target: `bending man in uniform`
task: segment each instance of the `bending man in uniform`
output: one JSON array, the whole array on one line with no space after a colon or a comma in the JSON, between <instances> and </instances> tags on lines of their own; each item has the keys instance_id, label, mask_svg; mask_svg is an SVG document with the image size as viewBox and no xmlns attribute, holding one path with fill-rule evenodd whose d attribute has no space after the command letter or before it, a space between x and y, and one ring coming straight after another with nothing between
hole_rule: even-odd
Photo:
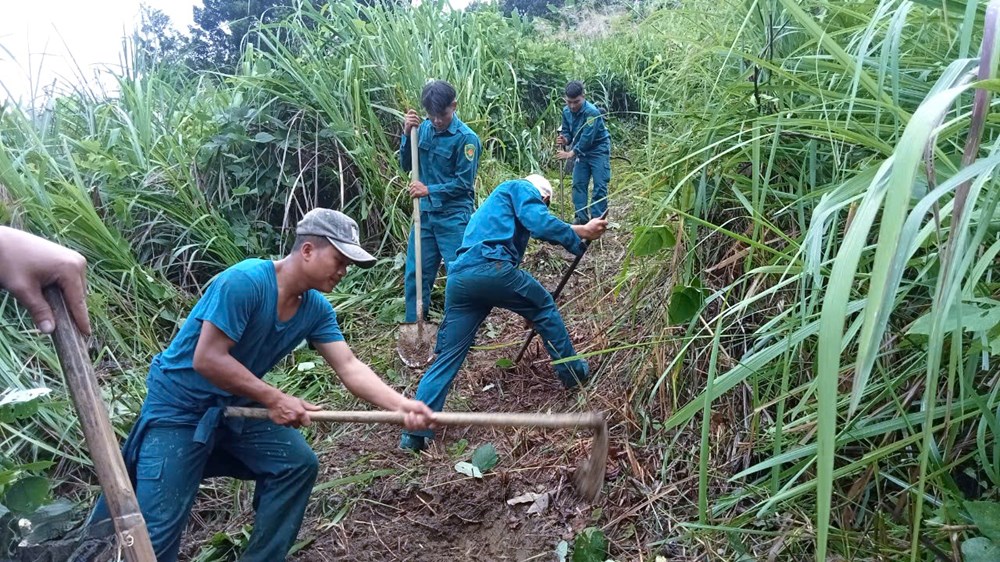
<instances>
[{"instance_id":1,"label":"bending man in uniform","mask_svg":"<svg viewBox=\"0 0 1000 562\"><path fill-rule=\"evenodd\" d=\"M283 561L298 532L318 468L317 458L296 427L310 424L310 413L320 407L284 393L261 378L305 339L313 345L352 393L382 408L405 413L407 428L427 428L432 414L425 404L407 399L387 385L354 355L343 339L334 310L321 292L330 292L344 276L350 264L371 268L376 260L359 245L357 224L344 214L328 209L313 209L299 221L291 254L278 261L248 259L225 270L212 281L167 349L153 359L147 379L148 392L139 417L122 450L135 486L139 505L147 524L158 562L176 562L181 537L202 478L225 476L256 481L253 505L256 512L253 532L241 561ZM267 407L270 420L223 417L224 407L257 404ZM90 519L95 522L109 517L102 497Z\"/></svg>"},{"instance_id":2,"label":"bending man in uniform","mask_svg":"<svg viewBox=\"0 0 1000 562\"><path fill-rule=\"evenodd\" d=\"M574 224L585 224L593 217L603 216L608 206L608 187L611 177L610 161L611 141L601 111L595 106L584 98L584 87L581 81L572 81L567 84L564 94L566 105L562 113L562 131L556 143L569 149L557 151L557 158L563 160L574 159L572 178L572 195L575 211ZM591 198L588 187L593 178L593 193Z\"/></svg>"},{"instance_id":3,"label":"bending man in uniform","mask_svg":"<svg viewBox=\"0 0 1000 562\"><path fill-rule=\"evenodd\" d=\"M421 102L429 117L422 121L413 109L406 114L400 150L401 165L406 172L412 169L410 142L410 130L418 126L419 179L410 183L409 190L411 197L420 199L421 229L423 316L425 320L430 306L431 291L442 261L447 269L455 257L474 207L474 185L481 151L479 137L455 115L457 104L455 90L448 82L437 80L427 84L422 91ZM405 269L405 322L412 323L417 321L414 240L415 234L411 226Z\"/></svg>"},{"instance_id":4,"label":"bending man in uniform","mask_svg":"<svg viewBox=\"0 0 1000 562\"><path fill-rule=\"evenodd\" d=\"M415 397L437 411L442 410L452 382L467 355L480 325L495 306L508 309L531 321L553 360L574 357L576 353L552 296L538 281L518 267L531 237L561 245L576 256L585 251L583 240L597 240L607 229L607 220L593 219L585 225L568 225L550 213L548 207L552 194L551 184L543 176L531 175L526 178L504 182L495 189L473 216L466 231L462 246L447 278L445 315L438 334L436 359L420 380ZM564 387L573 388L590 377L586 360L577 359L555 365L556 372ZM400 447L421 451L433 435L430 430L418 431L409 430L403 433Z\"/></svg>"}]
</instances>

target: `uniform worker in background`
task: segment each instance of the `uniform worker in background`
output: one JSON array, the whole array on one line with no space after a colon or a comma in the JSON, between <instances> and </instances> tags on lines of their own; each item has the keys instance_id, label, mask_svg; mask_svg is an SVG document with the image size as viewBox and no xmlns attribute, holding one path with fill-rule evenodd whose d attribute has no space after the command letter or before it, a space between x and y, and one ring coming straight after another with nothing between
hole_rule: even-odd
<instances>
[{"instance_id":1,"label":"uniform worker in background","mask_svg":"<svg viewBox=\"0 0 1000 562\"><path fill-rule=\"evenodd\" d=\"M576 353L552 296L538 281L518 267L531 237L561 245L576 256L585 252L584 240L596 240L607 230L607 220L596 218L583 225L570 225L560 220L548 210L553 188L541 175L531 175L526 178L504 182L494 190L472 217L456 259L450 269L446 286L445 315L438 333L437 357L418 383L416 399L441 412L452 382L472 345L478 328L495 306L511 310L533 323L552 360L574 357ZM573 388L590 377L586 360L577 359L554 366L564 387ZM403 433L400 447L421 451L433 435L430 430L422 431L407 430Z\"/></svg>"},{"instance_id":2,"label":"uniform worker in background","mask_svg":"<svg viewBox=\"0 0 1000 562\"><path fill-rule=\"evenodd\" d=\"M369 268L377 261L360 246L357 224L345 214L327 209L313 209L299 221L292 251L280 261L248 259L225 270L212 281L167 349L153 358L147 379L148 392L139 416L122 451L159 562L176 562L183 532L202 479L220 475L256 481L253 505L256 512L253 531L241 562L275 562L284 560L298 533L318 469L317 457L296 427L310 424L310 413L320 408L270 385L261 378L305 339L311 343L352 393L379 407L404 413L407 428L428 428L433 413L425 404L406 398L384 383L367 365L355 357L340 331L334 309L322 293L332 291L352 264ZM225 407L255 404L266 406L270 419L226 418ZM90 518L93 524L109 517L102 497Z\"/></svg>"},{"instance_id":3,"label":"uniform worker in background","mask_svg":"<svg viewBox=\"0 0 1000 562\"><path fill-rule=\"evenodd\" d=\"M481 151L480 141L477 135L455 115L457 104L455 90L447 81L435 80L425 86L421 95L421 103L428 116L423 121L412 108L406 113L400 151L400 161L404 171L412 170L410 130L418 126L419 179L408 184L411 197L420 199L421 233L410 231L405 270L405 322L412 323L417 321L416 300L416 282L423 282L423 318L426 319L430 304L431 290L442 262L449 268L462 241L463 234L474 209L474 187ZM422 267L422 280L415 280L414 238L421 235Z\"/></svg>"},{"instance_id":4,"label":"uniform worker in background","mask_svg":"<svg viewBox=\"0 0 1000 562\"><path fill-rule=\"evenodd\" d=\"M556 152L559 160L574 160L572 179L572 195L575 211L574 223L580 225L585 224L593 217L603 216L608 206L608 187L611 177L610 161L611 141L601 111L591 103L586 101L583 82L571 80L565 88L564 94L566 105L562 113L562 127L556 143L564 148ZM588 188L592 177L593 189L592 198Z\"/></svg>"}]
</instances>

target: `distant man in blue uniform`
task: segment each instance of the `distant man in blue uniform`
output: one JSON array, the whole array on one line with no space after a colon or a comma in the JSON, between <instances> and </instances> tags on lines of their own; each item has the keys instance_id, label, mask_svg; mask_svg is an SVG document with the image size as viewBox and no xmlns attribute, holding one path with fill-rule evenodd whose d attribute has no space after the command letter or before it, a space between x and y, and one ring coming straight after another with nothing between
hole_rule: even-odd
<instances>
[{"instance_id":1,"label":"distant man in blue uniform","mask_svg":"<svg viewBox=\"0 0 1000 562\"><path fill-rule=\"evenodd\" d=\"M575 211L574 224L585 224L593 217L602 217L608 207L608 187L611 177L610 161L611 141L601 111L591 103L586 101L583 82L573 80L567 84L564 93L566 105L562 113L562 127L557 143L565 148L556 152L560 160L574 159L572 178L572 195ZM589 184L593 178L593 191L592 198L589 190Z\"/></svg>"},{"instance_id":2,"label":"distant man in blue uniform","mask_svg":"<svg viewBox=\"0 0 1000 562\"><path fill-rule=\"evenodd\" d=\"M542 338L546 349L553 360L576 356L568 333L551 294L532 276L518 268L531 237L558 244L577 256L584 252L584 240L596 240L606 231L608 221L596 218L583 225L568 225L557 218L547 209L553 192L550 184L543 176L531 175L526 178L504 182L495 189L473 216L466 230L462 246L448 274L444 319L439 329L435 361L420 379L415 398L437 411L441 411L453 380L465 359L480 325L495 306L508 309L529 320ZM577 359L554 366L564 387L573 388L590 377L586 360ZM425 448L433 432L409 430L403 433L400 447L417 450Z\"/></svg>"},{"instance_id":3,"label":"distant man in blue uniform","mask_svg":"<svg viewBox=\"0 0 1000 562\"><path fill-rule=\"evenodd\" d=\"M296 427L310 424L310 413L321 408L273 387L261 378L305 339L313 345L352 393L384 409L405 412L407 428L427 428L432 414L426 404L407 399L384 383L367 365L356 358L344 340L334 310L322 293L331 291L345 275L349 264L370 268L376 260L359 245L357 224L344 214L328 209L313 209L299 221L291 254L278 261L248 259L225 270L212 281L167 349L153 359L147 379L148 392L137 421L122 450L159 562L176 562L183 531L202 479L221 475L256 481L253 505L256 511L254 528L241 562L283 562L298 532L318 468L317 458ZM237 405L262 405L268 409L270 420L223 417L224 408ZM90 518L93 523L109 517L102 497Z\"/></svg>"},{"instance_id":4,"label":"distant man in blue uniform","mask_svg":"<svg viewBox=\"0 0 1000 562\"><path fill-rule=\"evenodd\" d=\"M405 321L411 323L417 321L414 240L415 235L421 235L423 315L425 319L430 306L431 290L442 262L449 271L474 208L474 186L481 150L479 137L455 115L457 104L455 90L448 82L437 80L427 84L422 91L421 103L428 117L423 121L412 108L406 115L400 149L400 161L404 171L412 170L410 142L410 130L418 126L419 179L409 184L410 197L420 198L421 233L410 231L405 270Z\"/></svg>"}]
</instances>

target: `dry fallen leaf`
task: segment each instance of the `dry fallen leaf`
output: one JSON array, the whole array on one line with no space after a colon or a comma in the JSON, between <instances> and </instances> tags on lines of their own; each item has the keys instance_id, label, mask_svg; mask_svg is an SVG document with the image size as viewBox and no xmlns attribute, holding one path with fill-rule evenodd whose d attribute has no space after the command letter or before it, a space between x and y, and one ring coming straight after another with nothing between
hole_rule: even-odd
<instances>
[{"instance_id":1,"label":"dry fallen leaf","mask_svg":"<svg viewBox=\"0 0 1000 562\"><path fill-rule=\"evenodd\" d=\"M527 514L537 513L541 515L549 506L550 496L550 492L537 493L531 492L527 492L519 496L507 500L507 505L514 505L526 503L533 503L527 510Z\"/></svg>"}]
</instances>

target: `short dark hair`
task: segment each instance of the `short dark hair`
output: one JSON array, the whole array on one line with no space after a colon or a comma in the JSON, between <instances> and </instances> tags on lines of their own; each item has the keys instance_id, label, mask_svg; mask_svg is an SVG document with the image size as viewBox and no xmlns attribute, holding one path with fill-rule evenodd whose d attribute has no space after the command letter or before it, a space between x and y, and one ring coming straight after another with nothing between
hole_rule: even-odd
<instances>
[{"instance_id":1,"label":"short dark hair","mask_svg":"<svg viewBox=\"0 0 1000 562\"><path fill-rule=\"evenodd\" d=\"M582 96L584 93L584 83L578 80L573 80L568 83L565 87L564 94L566 98L576 98Z\"/></svg>"},{"instance_id":2,"label":"short dark hair","mask_svg":"<svg viewBox=\"0 0 1000 562\"><path fill-rule=\"evenodd\" d=\"M441 115L456 99L456 92L453 86L447 82L442 80L434 80L426 85L423 89L421 96L421 104L427 112L433 115Z\"/></svg>"},{"instance_id":3,"label":"short dark hair","mask_svg":"<svg viewBox=\"0 0 1000 562\"><path fill-rule=\"evenodd\" d=\"M296 252L300 250L303 245L308 241L318 248L321 248L332 245L326 237L306 234L297 234L293 243L292 252Z\"/></svg>"}]
</instances>

